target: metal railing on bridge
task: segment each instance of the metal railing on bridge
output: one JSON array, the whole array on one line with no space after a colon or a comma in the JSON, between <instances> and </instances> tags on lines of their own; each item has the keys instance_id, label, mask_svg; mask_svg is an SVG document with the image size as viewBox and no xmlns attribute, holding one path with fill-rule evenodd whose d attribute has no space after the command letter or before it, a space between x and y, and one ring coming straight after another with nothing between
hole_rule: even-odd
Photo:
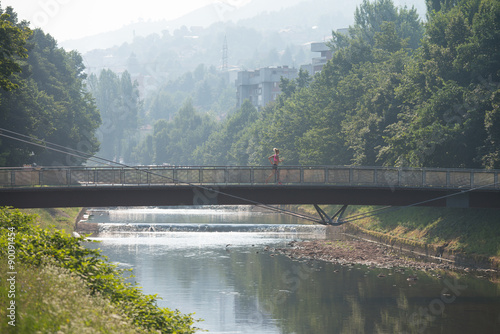
<instances>
[{"instance_id":1,"label":"metal railing on bridge","mask_svg":"<svg viewBox=\"0 0 500 334\"><path fill-rule=\"evenodd\" d=\"M139 185L146 186L187 184L208 185L266 185L266 180L273 170L269 167L207 166L141 166L137 167L40 167L0 168L0 187L81 186L126 186ZM458 169L415 168L362 167L353 166L280 166L280 181L285 185L352 186L377 187L399 187L460 189L483 188L500 189L498 181L500 170ZM275 180L271 178L269 184L274 184Z\"/></svg>"}]
</instances>

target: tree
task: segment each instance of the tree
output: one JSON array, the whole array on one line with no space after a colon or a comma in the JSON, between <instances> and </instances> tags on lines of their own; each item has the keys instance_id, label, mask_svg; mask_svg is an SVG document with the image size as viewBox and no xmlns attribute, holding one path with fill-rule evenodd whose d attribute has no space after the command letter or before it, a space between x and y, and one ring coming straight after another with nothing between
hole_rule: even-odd
<instances>
[{"instance_id":1,"label":"tree","mask_svg":"<svg viewBox=\"0 0 500 334\"><path fill-rule=\"evenodd\" d=\"M83 152L92 155L99 149L99 143L94 133L101 121L92 98L85 88L85 75L83 71L84 67L81 56L75 51L68 52L57 46L57 42L49 35L36 28L25 42L28 50L28 58L18 63L22 71L11 75L10 80L18 89L10 91L0 90L0 99L2 103L0 110L0 120L2 125L11 131L38 139L42 144L44 140ZM47 149L11 140L1 140L0 145L0 165L7 166L17 166L27 163L35 162L41 165L80 165L86 161L85 157L77 157L63 154ZM22 30L27 26L26 22L17 23L17 17L12 9L8 9L12 26Z\"/></svg>"},{"instance_id":2,"label":"tree","mask_svg":"<svg viewBox=\"0 0 500 334\"><path fill-rule=\"evenodd\" d=\"M130 74L126 71L119 76L111 70L102 70L99 77L92 75L89 79L89 85L90 91L95 98L97 106L100 111L103 123L99 129L99 133L101 137L101 149L99 154L106 158L114 160L123 159L131 153L135 135L137 134L138 124L138 117L141 106L137 83L132 81Z\"/></svg>"},{"instance_id":3,"label":"tree","mask_svg":"<svg viewBox=\"0 0 500 334\"><path fill-rule=\"evenodd\" d=\"M403 73L402 85L398 89L398 94L403 102L399 121L388 128L387 145L380 152L392 156L385 163L416 166L479 167L490 167L498 166L498 141L493 132L498 130L498 121L496 104L500 69L498 44L500 46L500 5L499 1L481 0L463 0L458 3L446 2L439 12L433 12L427 26L427 37L424 41L422 49Z\"/></svg>"},{"instance_id":4,"label":"tree","mask_svg":"<svg viewBox=\"0 0 500 334\"><path fill-rule=\"evenodd\" d=\"M213 165L247 165L249 162L249 153L248 146L251 140L250 133L245 133L250 130L257 119L258 115L257 109L246 99L239 110L228 116L224 123L219 126L217 130L212 132L205 143L196 149L194 154L198 162L202 164Z\"/></svg>"},{"instance_id":5,"label":"tree","mask_svg":"<svg viewBox=\"0 0 500 334\"><path fill-rule=\"evenodd\" d=\"M28 57L28 51L26 48L26 42L31 34L31 31L28 27L26 22L22 22L21 24L17 24L17 18L11 7L8 7L5 14L0 6L0 88L8 91L17 88L19 86L8 79L12 73L20 72L22 67L18 64L20 59L24 59Z\"/></svg>"},{"instance_id":6,"label":"tree","mask_svg":"<svg viewBox=\"0 0 500 334\"><path fill-rule=\"evenodd\" d=\"M208 115L198 113L192 105L192 101L188 99L171 121L163 120L159 120L154 124L153 143L153 162L157 164L176 164L183 165L195 163L194 153L195 149L206 141L215 126L214 120Z\"/></svg>"},{"instance_id":7,"label":"tree","mask_svg":"<svg viewBox=\"0 0 500 334\"><path fill-rule=\"evenodd\" d=\"M485 120L485 126L487 134L484 147L482 150L483 155L482 158L483 165L487 168L500 168L500 89L493 93L491 97L492 105L492 109L486 111Z\"/></svg>"},{"instance_id":8,"label":"tree","mask_svg":"<svg viewBox=\"0 0 500 334\"><path fill-rule=\"evenodd\" d=\"M444 12L449 10L453 7L457 5L461 0L426 0L427 10L428 14L432 15L432 13L437 12Z\"/></svg>"}]
</instances>

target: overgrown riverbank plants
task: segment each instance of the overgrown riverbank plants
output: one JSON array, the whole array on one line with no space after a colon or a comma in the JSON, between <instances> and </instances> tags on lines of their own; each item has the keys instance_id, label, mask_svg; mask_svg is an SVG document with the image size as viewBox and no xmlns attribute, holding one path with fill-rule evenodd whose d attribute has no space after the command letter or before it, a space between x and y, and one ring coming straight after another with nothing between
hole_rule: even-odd
<instances>
[{"instance_id":1,"label":"overgrown riverbank plants","mask_svg":"<svg viewBox=\"0 0 500 334\"><path fill-rule=\"evenodd\" d=\"M119 310L123 314L115 316L122 317L145 332L162 333L195 333L194 320L191 314L187 315L182 314L177 310L158 307L156 295L145 295L135 283L126 282L122 275L123 271L118 269L100 254L100 250L86 248L84 244L87 240L83 237L73 237L60 230L46 230L35 225L37 216L23 214L19 210L8 208L0 208L0 258L6 263L9 241L14 244L16 265L43 273L57 271L62 268L57 277L66 273L68 277L83 281L90 296L107 299L114 310ZM29 321L32 327L25 330L56 332L67 324L59 323L59 328L39 328L39 321ZM17 317L19 325L26 321L33 315L23 313L23 309L19 305ZM43 318L51 317L58 318L60 314L56 311L47 309L47 313L39 312ZM18 296L31 293L18 284L16 287ZM5 303L7 299L3 295L5 291L0 288L2 295L1 304ZM40 324L55 325L45 320ZM14 233L15 237L9 240L9 233ZM50 281L43 284L51 285L56 283ZM6 312L3 304L0 313ZM42 299L53 298L50 296L42 296ZM58 311L63 312L65 307L61 307ZM36 279L48 276L41 275Z\"/></svg>"}]
</instances>

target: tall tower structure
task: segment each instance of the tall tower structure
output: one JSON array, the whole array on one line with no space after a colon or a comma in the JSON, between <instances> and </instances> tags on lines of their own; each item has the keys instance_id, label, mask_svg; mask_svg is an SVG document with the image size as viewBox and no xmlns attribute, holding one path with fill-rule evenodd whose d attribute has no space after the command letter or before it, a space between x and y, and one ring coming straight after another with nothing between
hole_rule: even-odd
<instances>
[{"instance_id":1,"label":"tall tower structure","mask_svg":"<svg viewBox=\"0 0 500 334\"><path fill-rule=\"evenodd\" d=\"M221 71L223 72L227 72L228 70L228 52L227 39L225 34L223 45L222 54L222 60Z\"/></svg>"}]
</instances>

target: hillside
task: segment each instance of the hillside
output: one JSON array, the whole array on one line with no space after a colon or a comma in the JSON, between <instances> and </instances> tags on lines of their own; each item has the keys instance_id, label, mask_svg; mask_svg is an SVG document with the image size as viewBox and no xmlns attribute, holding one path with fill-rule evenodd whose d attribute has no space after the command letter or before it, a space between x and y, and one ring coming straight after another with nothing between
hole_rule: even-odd
<instances>
[{"instance_id":1,"label":"hillside","mask_svg":"<svg viewBox=\"0 0 500 334\"><path fill-rule=\"evenodd\" d=\"M118 72L126 70L133 74L151 75L153 73L163 79L177 77L188 71L192 71L200 64L217 67L221 66L221 57L224 38L227 37L228 47L228 63L230 68L254 68L281 65L299 66L311 62L309 42L330 40L332 31L350 26L354 23L354 10L362 1L295 0L291 1L274 1L254 0L241 7L233 7L222 1L204 7L173 21L145 21L128 25L118 30L76 40L65 41L60 44L66 48L79 50L83 54L88 72L97 73L106 67ZM395 5L414 5L420 15L425 16L424 0L394 0ZM294 62L287 64L280 57L288 48L293 55ZM143 66L139 69L131 67L131 57L135 57L134 62Z\"/></svg>"}]
</instances>

